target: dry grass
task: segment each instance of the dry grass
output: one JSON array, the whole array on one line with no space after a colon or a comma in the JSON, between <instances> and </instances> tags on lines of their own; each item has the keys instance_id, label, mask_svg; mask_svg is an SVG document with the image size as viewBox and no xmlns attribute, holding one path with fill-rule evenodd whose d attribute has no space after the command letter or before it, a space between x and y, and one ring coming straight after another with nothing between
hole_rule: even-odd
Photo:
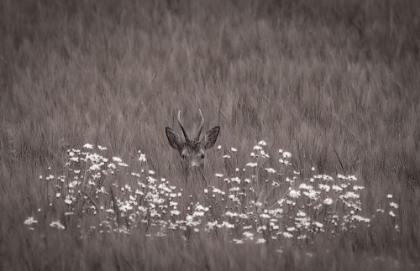
<instances>
[{"instance_id":1,"label":"dry grass","mask_svg":"<svg viewBox=\"0 0 420 271\"><path fill-rule=\"evenodd\" d=\"M0 259L2 270L70 269L83 270L147 269L278 270L371 270L418 269L420 233L419 199L420 171L419 143L420 139L420 76L420 5L415 0L389 1L370 0L272 1L156 1L55 1L5 0L0 3L0 232ZM170 149L163 128L176 126L176 111L182 110L184 123L194 123L199 107L206 117L206 129L220 124L221 134L216 145L222 145L222 152L228 154L232 146L238 149L236 158L223 161L218 150L210 149L205 172L214 187L219 184L214 174L222 173L233 178L236 166L243 167L250 161L249 151L260 139L268 142L270 158L265 165L279 170L278 148L292 151L291 169L301 172L302 182L310 175L312 165L320 175L355 175L364 187L361 200L365 215L370 217L390 202L385 195L392 194L399 207L396 220L387 216L331 239L319 236L304 244L283 239L267 244L235 244L228 235L209 236L201 232L184 241L182 233L165 238L149 238L144 233L144 227L126 234L92 232L83 237L76 221L91 221L82 215L62 231L48 226L54 220L64 220L63 210L48 207L52 190L37 176L62 175L69 149L82 147L86 142L108 146L108 155L122 157L125 162L138 157L137 149L147 154L148 167L177 187L183 186L176 152ZM23 223L31 215L39 221L33 232ZM184 194L200 195L202 190L189 185Z\"/></svg>"}]
</instances>

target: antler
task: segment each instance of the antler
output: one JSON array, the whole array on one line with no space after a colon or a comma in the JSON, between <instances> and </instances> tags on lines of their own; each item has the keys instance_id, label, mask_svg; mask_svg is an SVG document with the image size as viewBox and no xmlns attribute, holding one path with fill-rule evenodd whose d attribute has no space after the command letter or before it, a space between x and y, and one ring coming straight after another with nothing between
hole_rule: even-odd
<instances>
[{"instance_id":1,"label":"antler","mask_svg":"<svg viewBox=\"0 0 420 271\"><path fill-rule=\"evenodd\" d=\"M202 114L201 109L199 109L199 111L201 118L201 122L199 127L198 132L196 136L196 139L194 140L199 141L200 136L204 126L204 118Z\"/></svg>"},{"instance_id":2,"label":"antler","mask_svg":"<svg viewBox=\"0 0 420 271\"><path fill-rule=\"evenodd\" d=\"M180 118L180 112L182 111L179 111L178 114L178 122L181 128L184 135L186 141L189 141L189 138L187 133L184 128Z\"/></svg>"}]
</instances>

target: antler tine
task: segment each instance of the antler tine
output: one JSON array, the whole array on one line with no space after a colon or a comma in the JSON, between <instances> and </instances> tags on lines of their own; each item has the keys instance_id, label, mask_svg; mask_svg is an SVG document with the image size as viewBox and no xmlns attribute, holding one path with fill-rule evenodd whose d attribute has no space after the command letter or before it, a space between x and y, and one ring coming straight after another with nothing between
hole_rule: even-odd
<instances>
[{"instance_id":1,"label":"antler tine","mask_svg":"<svg viewBox=\"0 0 420 271\"><path fill-rule=\"evenodd\" d=\"M200 136L204 126L204 118L202 114L201 109L199 109L199 112L201 117L201 121L196 137L196 141L199 141Z\"/></svg>"},{"instance_id":2,"label":"antler tine","mask_svg":"<svg viewBox=\"0 0 420 271\"><path fill-rule=\"evenodd\" d=\"M178 122L181 128L184 135L186 141L189 141L189 138L187 133L184 128L180 118L180 112L182 111L179 111L178 114Z\"/></svg>"}]
</instances>

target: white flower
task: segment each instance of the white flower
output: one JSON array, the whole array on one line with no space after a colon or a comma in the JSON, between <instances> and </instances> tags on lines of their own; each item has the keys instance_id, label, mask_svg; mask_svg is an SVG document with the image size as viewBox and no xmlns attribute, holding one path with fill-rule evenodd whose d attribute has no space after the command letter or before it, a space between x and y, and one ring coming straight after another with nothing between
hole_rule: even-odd
<instances>
[{"instance_id":1,"label":"white flower","mask_svg":"<svg viewBox=\"0 0 420 271\"><path fill-rule=\"evenodd\" d=\"M319 222L315 221L314 223L313 221L313 225L314 225L319 228L322 228L323 226L323 224Z\"/></svg>"},{"instance_id":2,"label":"white flower","mask_svg":"<svg viewBox=\"0 0 420 271\"><path fill-rule=\"evenodd\" d=\"M178 216L180 213L180 211L176 210L171 210L170 213L172 215Z\"/></svg>"},{"instance_id":3,"label":"white flower","mask_svg":"<svg viewBox=\"0 0 420 271\"><path fill-rule=\"evenodd\" d=\"M46 177L46 179L47 181L55 178L54 177L54 176L50 174L50 175Z\"/></svg>"},{"instance_id":4,"label":"white flower","mask_svg":"<svg viewBox=\"0 0 420 271\"><path fill-rule=\"evenodd\" d=\"M24 222L25 225L31 225L39 222L32 217L28 217Z\"/></svg>"},{"instance_id":5,"label":"white flower","mask_svg":"<svg viewBox=\"0 0 420 271\"><path fill-rule=\"evenodd\" d=\"M261 146L257 145L252 148L255 150L260 150L263 148Z\"/></svg>"},{"instance_id":6,"label":"white flower","mask_svg":"<svg viewBox=\"0 0 420 271\"><path fill-rule=\"evenodd\" d=\"M205 226L207 226L209 230L211 230L216 226L218 226L218 222L216 221L212 222L207 222L207 225Z\"/></svg>"},{"instance_id":7,"label":"white flower","mask_svg":"<svg viewBox=\"0 0 420 271\"><path fill-rule=\"evenodd\" d=\"M244 237L248 239L252 240L254 235L252 232L243 232Z\"/></svg>"},{"instance_id":8,"label":"white flower","mask_svg":"<svg viewBox=\"0 0 420 271\"><path fill-rule=\"evenodd\" d=\"M154 175L155 173L155 171L151 170L150 170L147 172L151 175Z\"/></svg>"},{"instance_id":9,"label":"white flower","mask_svg":"<svg viewBox=\"0 0 420 271\"><path fill-rule=\"evenodd\" d=\"M200 217L204 216L204 212L202 211L196 211L198 210L194 211L193 216L194 217L200 216Z\"/></svg>"},{"instance_id":10,"label":"white flower","mask_svg":"<svg viewBox=\"0 0 420 271\"><path fill-rule=\"evenodd\" d=\"M322 174L318 175L314 175L313 177L316 179L321 179L325 181L331 181L335 180L330 176L325 174Z\"/></svg>"},{"instance_id":11,"label":"white flower","mask_svg":"<svg viewBox=\"0 0 420 271\"><path fill-rule=\"evenodd\" d=\"M304 195L313 200L316 200L317 199L317 195L316 191L312 190L307 191L309 192L304 191L306 192L303 192Z\"/></svg>"},{"instance_id":12,"label":"white flower","mask_svg":"<svg viewBox=\"0 0 420 271\"><path fill-rule=\"evenodd\" d=\"M146 162L147 160L145 154L140 154L140 157L137 159L141 162Z\"/></svg>"},{"instance_id":13,"label":"white flower","mask_svg":"<svg viewBox=\"0 0 420 271\"><path fill-rule=\"evenodd\" d=\"M345 195L341 195L340 198L346 198L344 199L352 198L356 199L360 197L360 195L350 191L347 191Z\"/></svg>"},{"instance_id":14,"label":"white flower","mask_svg":"<svg viewBox=\"0 0 420 271\"><path fill-rule=\"evenodd\" d=\"M237 149L232 147L231 150L233 152L237 152Z\"/></svg>"},{"instance_id":15,"label":"white flower","mask_svg":"<svg viewBox=\"0 0 420 271\"><path fill-rule=\"evenodd\" d=\"M276 173L276 170L272 168L265 168L265 170L269 173Z\"/></svg>"},{"instance_id":16,"label":"white flower","mask_svg":"<svg viewBox=\"0 0 420 271\"><path fill-rule=\"evenodd\" d=\"M219 150L223 147L220 145L216 148Z\"/></svg>"},{"instance_id":17,"label":"white flower","mask_svg":"<svg viewBox=\"0 0 420 271\"><path fill-rule=\"evenodd\" d=\"M288 182L293 183L294 181L294 180L287 177L286 177L285 181Z\"/></svg>"},{"instance_id":18,"label":"white flower","mask_svg":"<svg viewBox=\"0 0 420 271\"><path fill-rule=\"evenodd\" d=\"M388 194L387 197L389 199L390 199L394 196L392 194Z\"/></svg>"},{"instance_id":19,"label":"white flower","mask_svg":"<svg viewBox=\"0 0 420 271\"><path fill-rule=\"evenodd\" d=\"M329 185L319 184L319 189L324 190L327 192L331 191L330 190L330 186Z\"/></svg>"},{"instance_id":20,"label":"white flower","mask_svg":"<svg viewBox=\"0 0 420 271\"><path fill-rule=\"evenodd\" d=\"M290 190L289 195L290 197L295 198L299 198L300 196L300 191L292 190Z\"/></svg>"},{"instance_id":21,"label":"white flower","mask_svg":"<svg viewBox=\"0 0 420 271\"><path fill-rule=\"evenodd\" d=\"M72 201L70 197L68 195L64 201L66 204L71 205L72 203Z\"/></svg>"},{"instance_id":22,"label":"white flower","mask_svg":"<svg viewBox=\"0 0 420 271\"><path fill-rule=\"evenodd\" d=\"M394 208L397 209L398 209L398 204L393 202L389 202L391 203L389 205Z\"/></svg>"},{"instance_id":23,"label":"white flower","mask_svg":"<svg viewBox=\"0 0 420 271\"><path fill-rule=\"evenodd\" d=\"M224 194L224 192L219 189L213 187L213 193Z\"/></svg>"},{"instance_id":24,"label":"white flower","mask_svg":"<svg viewBox=\"0 0 420 271\"><path fill-rule=\"evenodd\" d=\"M263 151L265 150L261 150L260 153L263 159L264 158L268 158L270 156L268 154Z\"/></svg>"},{"instance_id":25,"label":"white flower","mask_svg":"<svg viewBox=\"0 0 420 271\"><path fill-rule=\"evenodd\" d=\"M290 152L283 152L283 158L286 159L291 158L291 156L292 156Z\"/></svg>"},{"instance_id":26,"label":"white flower","mask_svg":"<svg viewBox=\"0 0 420 271\"><path fill-rule=\"evenodd\" d=\"M268 144L263 140L262 140L258 142L258 145L262 146L266 146Z\"/></svg>"},{"instance_id":27,"label":"white flower","mask_svg":"<svg viewBox=\"0 0 420 271\"><path fill-rule=\"evenodd\" d=\"M331 205L333 202L334 201L330 198L326 198L323 203L327 205Z\"/></svg>"},{"instance_id":28,"label":"white flower","mask_svg":"<svg viewBox=\"0 0 420 271\"><path fill-rule=\"evenodd\" d=\"M65 228L59 221L53 221L50 225L50 227L62 230L66 229Z\"/></svg>"},{"instance_id":29,"label":"white flower","mask_svg":"<svg viewBox=\"0 0 420 271\"><path fill-rule=\"evenodd\" d=\"M357 180L356 176L352 175L348 175L350 176L347 176L347 180L353 181L357 181Z\"/></svg>"},{"instance_id":30,"label":"white flower","mask_svg":"<svg viewBox=\"0 0 420 271\"><path fill-rule=\"evenodd\" d=\"M300 184L299 189L312 190L313 188L313 186L309 185L304 184L306 183L301 183L303 184Z\"/></svg>"},{"instance_id":31,"label":"white flower","mask_svg":"<svg viewBox=\"0 0 420 271\"><path fill-rule=\"evenodd\" d=\"M300 210L299 210L297 214L296 215L300 217L305 217L306 215L306 213Z\"/></svg>"},{"instance_id":32,"label":"white flower","mask_svg":"<svg viewBox=\"0 0 420 271\"><path fill-rule=\"evenodd\" d=\"M104 147L100 145L98 145L98 149L102 151L103 150L107 150L107 147Z\"/></svg>"},{"instance_id":33,"label":"white flower","mask_svg":"<svg viewBox=\"0 0 420 271\"><path fill-rule=\"evenodd\" d=\"M269 219L270 217L270 215L263 213L265 214L261 214L260 217L264 219Z\"/></svg>"},{"instance_id":34,"label":"white flower","mask_svg":"<svg viewBox=\"0 0 420 271\"><path fill-rule=\"evenodd\" d=\"M249 163L245 165L248 167L257 167L258 164L256 163Z\"/></svg>"},{"instance_id":35,"label":"white flower","mask_svg":"<svg viewBox=\"0 0 420 271\"><path fill-rule=\"evenodd\" d=\"M256 244L263 244L267 241L263 238L259 238L256 242Z\"/></svg>"},{"instance_id":36,"label":"white flower","mask_svg":"<svg viewBox=\"0 0 420 271\"><path fill-rule=\"evenodd\" d=\"M231 158L230 155L223 155L222 158L227 159Z\"/></svg>"},{"instance_id":37,"label":"white flower","mask_svg":"<svg viewBox=\"0 0 420 271\"><path fill-rule=\"evenodd\" d=\"M219 178L222 178L223 176L223 174L217 173L214 175Z\"/></svg>"},{"instance_id":38,"label":"white flower","mask_svg":"<svg viewBox=\"0 0 420 271\"><path fill-rule=\"evenodd\" d=\"M344 189L339 186L335 185L333 185L332 188L332 190L336 191L334 192L339 192L343 190Z\"/></svg>"},{"instance_id":39,"label":"white flower","mask_svg":"<svg viewBox=\"0 0 420 271\"><path fill-rule=\"evenodd\" d=\"M119 163L122 163L122 159L118 157L112 157L112 161Z\"/></svg>"},{"instance_id":40,"label":"white flower","mask_svg":"<svg viewBox=\"0 0 420 271\"><path fill-rule=\"evenodd\" d=\"M100 170L100 165L96 164L93 164L89 169L92 171Z\"/></svg>"},{"instance_id":41,"label":"white flower","mask_svg":"<svg viewBox=\"0 0 420 271\"><path fill-rule=\"evenodd\" d=\"M233 239L233 242L236 244L242 244L245 242L243 240L239 239Z\"/></svg>"},{"instance_id":42,"label":"white flower","mask_svg":"<svg viewBox=\"0 0 420 271\"><path fill-rule=\"evenodd\" d=\"M293 235L287 232L284 232L283 235L285 238L292 238L293 236Z\"/></svg>"},{"instance_id":43,"label":"white flower","mask_svg":"<svg viewBox=\"0 0 420 271\"><path fill-rule=\"evenodd\" d=\"M93 149L93 145L88 143L87 143L82 147L88 149Z\"/></svg>"},{"instance_id":44,"label":"white flower","mask_svg":"<svg viewBox=\"0 0 420 271\"><path fill-rule=\"evenodd\" d=\"M130 202L127 201L125 202L120 206L119 205L119 210L123 212L127 212L133 209L133 208L130 203Z\"/></svg>"},{"instance_id":45,"label":"white flower","mask_svg":"<svg viewBox=\"0 0 420 271\"><path fill-rule=\"evenodd\" d=\"M354 185L353 190L357 191L358 190L364 189L364 187L362 186L355 186Z\"/></svg>"},{"instance_id":46,"label":"white flower","mask_svg":"<svg viewBox=\"0 0 420 271\"><path fill-rule=\"evenodd\" d=\"M369 223L370 221L370 219L363 217L359 215L354 215L353 214L352 219L355 220L362 222Z\"/></svg>"},{"instance_id":47,"label":"white flower","mask_svg":"<svg viewBox=\"0 0 420 271\"><path fill-rule=\"evenodd\" d=\"M396 216L394 212L392 211L390 211L389 214L390 216L395 217Z\"/></svg>"},{"instance_id":48,"label":"white flower","mask_svg":"<svg viewBox=\"0 0 420 271\"><path fill-rule=\"evenodd\" d=\"M229 211L225 213L225 215L232 218L233 217L239 216L237 215L239 214L235 213Z\"/></svg>"},{"instance_id":49,"label":"white flower","mask_svg":"<svg viewBox=\"0 0 420 271\"><path fill-rule=\"evenodd\" d=\"M223 221L223 223L219 225L222 227L225 227L229 229L230 229L234 228L234 225L226 221Z\"/></svg>"},{"instance_id":50,"label":"white flower","mask_svg":"<svg viewBox=\"0 0 420 271\"><path fill-rule=\"evenodd\" d=\"M233 177L235 178L231 178L231 181L236 183L239 184L241 183L241 180L237 177Z\"/></svg>"}]
</instances>

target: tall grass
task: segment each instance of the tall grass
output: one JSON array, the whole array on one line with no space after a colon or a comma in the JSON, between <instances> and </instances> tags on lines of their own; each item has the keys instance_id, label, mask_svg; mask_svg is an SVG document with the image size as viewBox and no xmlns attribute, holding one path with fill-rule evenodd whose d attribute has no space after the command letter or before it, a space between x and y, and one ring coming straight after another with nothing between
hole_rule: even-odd
<instances>
[{"instance_id":1,"label":"tall grass","mask_svg":"<svg viewBox=\"0 0 420 271\"><path fill-rule=\"evenodd\" d=\"M385 270L418 268L420 235L419 192L420 93L419 62L420 5L415 0L389 1L370 0L272 1L179 1L160 2L124 0L120 1L55 1L5 0L0 3L0 260L4 269L149 269L230 269L237 270L276 269L351 270L362 269ZM182 110L185 124L194 123L199 107L205 114L207 128L220 124L221 134L217 143L223 148L208 150L206 170L210 185L217 186L216 172L234 177L236 167L242 168L250 161L249 150L261 139L268 143L270 156L263 167L279 169L278 148L292 152L290 169L310 177L313 166L318 174L355 176L364 188L360 200L366 215L375 215L369 227L362 226L331 240L316 237L306 245L285 240L280 247L269 244L235 244L230 236L219 235L211 239L202 233L193 236L186 242L183 237L151 238L144 235L144 228L125 234L101 234L95 230L85 238L75 223L61 230L49 226L52 221L63 221L60 209L49 209L52 187L47 187L45 177L50 174L61 175L68 158L68 150L89 143L106 146L110 156L122 157L124 161L138 158L138 150L146 154L148 167L160 178L165 178L176 187L185 186L183 195L203 195L201 189L183 184L177 153L170 148L164 133L165 126L176 127L176 111ZM399 206L397 217L383 216L376 210L389 205L388 193ZM39 221L32 232L24 222L31 215ZM221 152L232 155L231 159L220 159ZM231 153L231 146L239 149L235 155Z\"/></svg>"}]
</instances>

